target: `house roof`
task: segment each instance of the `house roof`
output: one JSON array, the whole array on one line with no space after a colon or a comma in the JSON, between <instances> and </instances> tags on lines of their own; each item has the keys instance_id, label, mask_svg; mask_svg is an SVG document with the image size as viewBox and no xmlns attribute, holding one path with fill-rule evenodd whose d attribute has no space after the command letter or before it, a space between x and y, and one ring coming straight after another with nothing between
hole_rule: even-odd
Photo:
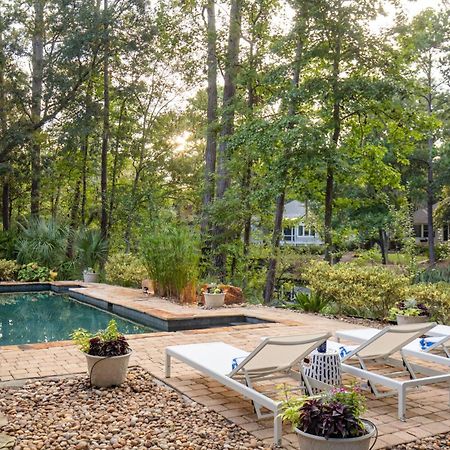
<instances>
[{"instance_id":1,"label":"house roof","mask_svg":"<svg viewBox=\"0 0 450 450\"><path fill-rule=\"evenodd\" d=\"M427 224L427 208L423 208L417 209L413 214L413 224L416 225ZM436 208L438 204L436 202L433 206L433 212Z\"/></svg>"},{"instance_id":2,"label":"house roof","mask_svg":"<svg viewBox=\"0 0 450 450\"><path fill-rule=\"evenodd\" d=\"M306 208L305 204L297 200L293 200L285 204L284 211L284 218L289 219L295 219L304 217L306 214Z\"/></svg>"}]
</instances>

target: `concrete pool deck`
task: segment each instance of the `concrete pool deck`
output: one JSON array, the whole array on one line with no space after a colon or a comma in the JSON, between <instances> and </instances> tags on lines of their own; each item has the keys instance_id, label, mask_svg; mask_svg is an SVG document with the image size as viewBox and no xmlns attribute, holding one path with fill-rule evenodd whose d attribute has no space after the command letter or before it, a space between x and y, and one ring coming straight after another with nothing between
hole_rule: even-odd
<instances>
[{"instance_id":1,"label":"concrete pool deck","mask_svg":"<svg viewBox=\"0 0 450 450\"><path fill-rule=\"evenodd\" d=\"M143 295L140 290L97 284L76 283L84 287L74 289L89 296L169 319L184 318L213 315L230 315L243 314L274 322L227 327L173 332L161 332L132 336L130 343L133 349L132 364L142 367L164 381L164 350L168 345L221 341L251 351L260 341L261 337L299 334L355 328L353 324L314 315L258 306L232 307L211 311L192 306L182 306L160 298ZM450 431L450 410L448 406L448 388L434 386L419 389L409 394L407 404L407 422L397 420L396 398L376 400L369 396L367 417L378 425L380 436L375 448L383 448ZM53 342L55 343L0 347L0 386L30 378L66 376L85 373L85 358L70 342ZM173 362L173 377L166 382L194 400L211 408L260 438L270 442L272 438L272 420L257 421L250 403L228 389L181 363ZM295 436L287 425L283 437L284 449L298 449Z\"/></svg>"}]
</instances>

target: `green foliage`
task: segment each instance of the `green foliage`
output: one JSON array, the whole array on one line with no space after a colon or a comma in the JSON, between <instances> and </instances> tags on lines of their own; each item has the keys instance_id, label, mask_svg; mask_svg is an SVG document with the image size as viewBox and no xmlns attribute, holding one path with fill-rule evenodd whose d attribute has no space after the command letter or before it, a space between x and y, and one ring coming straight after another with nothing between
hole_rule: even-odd
<instances>
[{"instance_id":1,"label":"green foliage","mask_svg":"<svg viewBox=\"0 0 450 450\"><path fill-rule=\"evenodd\" d=\"M140 258L130 253L116 253L109 256L105 269L107 282L109 283L127 287L140 287L142 280L147 278L148 274L145 266Z\"/></svg>"},{"instance_id":2,"label":"green foliage","mask_svg":"<svg viewBox=\"0 0 450 450\"><path fill-rule=\"evenodd\" d=\"M47 267L38 265L37 263L28 263L19 269L17 278L19 281L32 282L37 281L42 282L55 280L58 274Z\"/></svg>"},{"instance_id":3,"label":"green foliage","mask_svg":"<svg viewBox=\"0 0 450 450\"><path fill-rule=\"evenodd\" d=\"M435 253L436 259L437 261L441 261L450 259L450 245L447 243L440 243L435 246Z\"/></svg>"},{"instance_id":4,"label":"green foliage","mask_svg":"<svg viewBox=\"0 0 450 450\"><path fill-rule=\"evenodd\" d=\"M19 267L15 261L8 260L4 259L0 259L0 281L12 281L16 279Z\"/></svg>"},{"instance_id":5,"label":"green foliage","mask_svg":"<svg viewBox=\"0 0 450 450\"><path fill-rule=\"evenodd\" d=\"M107 241L103 239L99 230L95 229L84 229L79 231L75 241L76 255L78 266L83 270L90 268L96 270L98 270L100 263L106 259L108 249L108 245Z\"/></svg>"},{"instance_id":6,"label":"green foliage","mask_svg":"<svg viewBox=\"0 0 450 450\"><path fill-rule=\"evenodd\" d=\"M414 279L415 283L436 283L443 282L450 283L450 267L436 268L438 267L429 267L417 273Z\"/></svg>"},{"instance_id":7,"label":"green foliage","mask_svg":"<svg viewBox=\"0 0 450 450\"><path fill-rule=\"evenodd\" d=\"M160 295L172 296L179 297L183 289L189 285L196 283L198 276L199 250L198 241L188 227L182 224L166 223L160 222L146 232L142 240L142 249L144 261L151 279L156 283L156 289Z\"/></svg>"},{"instance_id":8,"label":"green foliage","mask_svg":"<svg viewBox=\"0 0 450 450\"><path fill-rule=\"evenodd\" d=\"M322 261L312 261L303 275L309 288L316 294L330 302L335 302L340 312L351 312L374 318L383 318L387 316L390 308L403 299L402 293L409 283L409 278L382 267L374 266L360 267L354 264L348 264L340 263L332 266Z\"/></svg>"},{"instance_id":9,"label":"green foliage","mask_svg":"<svg viewBox=\"0 0 450 450\"><path fill-rule=\"evenodd\" d=\"M66 251L68 232L67 227L59 224L55 220L33 219L26 226L22 226L20 235L17 242L17 262L24 264L34 262L42 266L57 268L64 261Z\"/></svg>"},{"instance_id":10,"label":"green foliage","mask_svg":"<svg viewBox=\"0 0 450 450\"><path fill-rule=\"evenodd\" d=\"M4 231L0 233L0 257L11 260L17 258L17 250L16 252L18 234L16 230L12 230L8 231Z\"/></svg>"},{"instance_id":11,"label":"green foliage","mask_svg":"<svg viewBox=\"0 0 450 450\"><path fill-rule=\"evenodd\" d=\"M113 318L108 324L105 330L100 330L95 333L91 333L84 329L78 329L72 332L71 338L79 347L81 351L96 356L118 356L129 353L129 347L123 335L118 330L116 321Z\"/></svg>"},{"instance_id":12,"label":"green foliage","mask_svg":"<svg viewBox=\"0 0 450 450\"><path fill-rule=\"evenodd\" d=\"M309 293L301 292L297 292L294 297L293 302L288 303L287 307L291 309L298 309L306 312L319 313L323 311L329 304L329 300L323 298L318 294L313 292Z\"/></svg>"}]
</instances>

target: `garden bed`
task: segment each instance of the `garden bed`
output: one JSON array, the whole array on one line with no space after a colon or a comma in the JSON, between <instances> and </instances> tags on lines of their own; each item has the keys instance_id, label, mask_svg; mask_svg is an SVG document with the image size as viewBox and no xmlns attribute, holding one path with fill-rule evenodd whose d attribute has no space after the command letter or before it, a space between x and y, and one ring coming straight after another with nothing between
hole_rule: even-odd
<instances>
[{"instance_id":1,"label":"garden bed","mask_svg":"<svg viewBox=\"0 0 450 450\"><path fill-rule=\"evenodd\" d=\"M16 438L14 449L82 450L110 448L127 449L180 450L223 449L236 450L269 448L250 434L216 413L188 399L154 379L149 373L139 368L132 368L128 376L128 381L120 387L112 389L90 389L86 378L71 378L32 382L17 390L0 388L0 412L6 415L10 422L0 427L0 432Z\"/></svg>"}]
</instances>

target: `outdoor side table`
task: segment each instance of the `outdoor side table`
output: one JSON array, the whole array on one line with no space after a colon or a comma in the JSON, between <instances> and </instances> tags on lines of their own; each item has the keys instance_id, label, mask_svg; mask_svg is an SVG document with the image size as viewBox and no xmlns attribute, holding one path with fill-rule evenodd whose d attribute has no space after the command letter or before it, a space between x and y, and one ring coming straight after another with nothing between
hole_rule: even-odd
<instances>
[{"instance_id":1,"label":"outdoor side table","mask_svg":"<svg viewBox=\"0 0 450 450\"><path fill-rule=\"evenodd\" d=\"M325 353L321 353L315 350L309 355L309 363L304 363L304 371L305 375L316 380L337 387L341 385L342 378L341 373L341 361L338 352L334 350L329 350ZM314 387L313 391L318 391Z\"/></svg>"}]
</instances>

